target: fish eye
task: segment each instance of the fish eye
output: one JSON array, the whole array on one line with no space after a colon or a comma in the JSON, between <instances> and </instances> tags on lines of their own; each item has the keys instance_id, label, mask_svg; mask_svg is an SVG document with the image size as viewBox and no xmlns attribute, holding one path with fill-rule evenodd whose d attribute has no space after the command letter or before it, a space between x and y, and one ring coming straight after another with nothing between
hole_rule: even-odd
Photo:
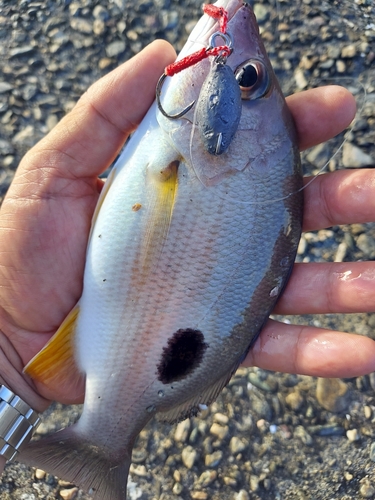
<instances>
[{"instance_id":1,"label":"fish eye","mask_svg":"<svg viewBox=\"0 0 375 500\"><path fill-rule=\"evenodd\" d=\"M270 87L270 79L268 70L264 64L258 59L251 59L246 61L237 67L234 73L241 90L241 98L245 100L251 100L258 99L266 94Z\"/></svg>"}]
</instances>

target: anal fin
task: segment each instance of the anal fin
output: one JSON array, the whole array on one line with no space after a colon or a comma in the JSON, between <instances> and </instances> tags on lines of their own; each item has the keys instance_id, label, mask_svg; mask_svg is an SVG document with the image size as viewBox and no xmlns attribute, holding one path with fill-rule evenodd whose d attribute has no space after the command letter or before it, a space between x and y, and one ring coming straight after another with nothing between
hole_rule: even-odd
<instances>
[{"instance_id":1,"label":"anal fin","mask_svg":"<svg viewBox=\"0 0 375 500\"><path fill-rule=\"evenodd\" d=\"M183 403L166 412L161 412L157 414L157 419L160 421L170 423L175 423L197 415L202 409L199 405L209 405L214 402L220 393L227 384L238 367L243 358L241 357L240 361L236 363L229 373L227 373L216 381L202 392L195 395Z\"/></svg>"}]
</instances>

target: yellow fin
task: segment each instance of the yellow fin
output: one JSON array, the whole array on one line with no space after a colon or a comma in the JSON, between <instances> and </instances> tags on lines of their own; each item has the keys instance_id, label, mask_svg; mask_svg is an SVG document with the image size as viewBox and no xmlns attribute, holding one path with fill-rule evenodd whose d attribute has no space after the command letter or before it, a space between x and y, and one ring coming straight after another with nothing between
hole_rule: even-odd
<instances>
[{"instance_id":1,"label":"yellow fin","mask_svg":"<svg viewBox=\"0 0 375 500\"><path fill-rule=\"evenodd\" d=\"M140 261L143 277L147 280L146 276L151 269L156 263L161 253L167 237L172 216L174 204L178 187L178 177L177 173L179 164L179 160L173 160L166 168L158 170L154 167L157 172L151 171L148 179L149 193L148 197L149 203L149 215L147 223L144 229L144 234L140 256Z\"/></svg>"},{"instance_id":2,"label":"yellow fin","mask_svg":"<svg viewBox=\"0 0 375 500\"><path fill-rule=\"evenodd\" d=\"M76 322L79 312L78 303L64 320L57 331L41 351L33 357L25 367L24 372L36 381L42 383L50 389L58 388L59 393L61 390L61 383L69 378L72 371L77 372L77 367L74 358L74 337Z\"/></svg>"}]
</instances>

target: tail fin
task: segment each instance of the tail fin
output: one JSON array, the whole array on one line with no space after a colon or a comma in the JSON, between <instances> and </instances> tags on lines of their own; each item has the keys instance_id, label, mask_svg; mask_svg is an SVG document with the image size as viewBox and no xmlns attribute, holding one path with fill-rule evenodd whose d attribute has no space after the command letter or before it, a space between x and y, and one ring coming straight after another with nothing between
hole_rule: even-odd
<instances>
[{"instance_id":1,"label":"tail fin","mask_svg":"<svg viewBox=\"0 0 375 500\"><path fill-rule=\"evenodd\" d=\"M126 459L119 463L96 446L82 439L75 430L76 425L70 427L38 441L31 442L19 456L19 461L28 465L42 469L74 484L88 493L96 500L126 500L127 480L131 457L131 448Z\"/></svg>"}]
</instances>

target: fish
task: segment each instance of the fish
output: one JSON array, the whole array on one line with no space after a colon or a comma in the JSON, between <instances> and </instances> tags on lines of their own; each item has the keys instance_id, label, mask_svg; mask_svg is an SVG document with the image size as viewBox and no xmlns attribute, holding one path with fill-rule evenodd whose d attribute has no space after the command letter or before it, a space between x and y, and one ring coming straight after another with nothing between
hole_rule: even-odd
<instances>
[{"instance_id":1,"label":"fish","mask_svg":"<svg viewBox=\"0 0 375 500\"><path fill-rule=\"evenodd\" d=\"M124 500L132 450L137 435L153 417L172 423L199 414L199 409L215 400L252 347L283 289L292 269L301 232L302 211L301 168L295 127L262 42L252 8L239 0L219 0L214 6L227 10L228 18L225 34L221 31L219 20L205 13L195 27L179 56L179 61L219 42L228 50L201 60L170 77L164 76L158 102L154 103L120 155L105 183L94 214L87 252L82 296L50 341L26 366L25 373L51 388L58 388L67 370L75 366L86 376L85 397L81 417L74 425L29 444L20 454L19 460L75 484L98 500Z\"/></svg>"}]
</instances>

